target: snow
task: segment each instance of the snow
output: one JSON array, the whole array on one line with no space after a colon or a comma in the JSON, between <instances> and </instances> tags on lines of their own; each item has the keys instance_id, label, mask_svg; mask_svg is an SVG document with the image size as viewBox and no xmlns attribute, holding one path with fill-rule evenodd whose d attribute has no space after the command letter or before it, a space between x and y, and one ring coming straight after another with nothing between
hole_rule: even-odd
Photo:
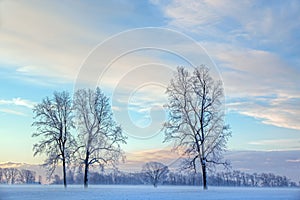
<instances>
[{"instance_id":1,"label":"snow","mask_svg":"<svg viewBox=\"0 0 300 200\"><path fill-rule=\"evenodd\" d=\"M257 200L270 199L275 200L284 199L286 200L291 199L300 199L300 189L296 188L244 188L222 187L210 187L208 191L203 191L201 187L183 186L158 186L158 188L154 188L150 185L140 186L102 185L90 185L88 189L84 189L83 186L75 185L70 186L65 190L62 185L0 185L0 200L41 200L39 199L48 200L81 200L85 199L94 200L135 200L139 199L148 200L166 200L170 199L175 200L194 200L198 199L205 200L215 200L219 199L226 200L253 199Z\"/></svg>"}]
</instances>

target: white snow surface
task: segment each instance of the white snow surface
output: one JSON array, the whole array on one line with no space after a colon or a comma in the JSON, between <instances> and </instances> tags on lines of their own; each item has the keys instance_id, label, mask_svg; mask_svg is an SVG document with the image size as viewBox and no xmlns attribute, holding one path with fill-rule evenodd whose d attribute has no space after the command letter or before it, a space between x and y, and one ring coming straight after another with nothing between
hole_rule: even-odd
<instances>
[{"instance_id":1,"label":"white snow surface","mask_svg":"<svg viewBox=\"0 0 300 200\"><path fill-rule=\"evenodd\" d=\"M88 189L84 189L83 186L75 185L68 186L65 190L62 185L0 185L0 200L86 200L153 200L200 200L242 200L262 200L266 199L279 200L300 200L300 188L257 188L211 187L206 191L203 191L201 187L197 186L159 186L155 188L149 185L137 186L111 185L90 185Z\"/></svg>"}]
</instances>

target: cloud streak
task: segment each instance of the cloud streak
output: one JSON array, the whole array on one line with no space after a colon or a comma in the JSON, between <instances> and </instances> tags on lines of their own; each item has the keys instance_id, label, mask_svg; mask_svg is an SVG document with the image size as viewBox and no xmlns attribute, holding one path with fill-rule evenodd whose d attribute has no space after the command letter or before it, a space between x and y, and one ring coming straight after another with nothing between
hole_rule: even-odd
<instances>
[{"instance_id":1,"label":"cloud streak","mask_svg":"<svg viewBox=\"0 0 300 200\"><path fill-rule=\"evenodd\" d=\"M300 121L300 112L299 108L300 98L282 98L279 97L275 98L262 100L258 100L259 98L254 99L252 98L246 100L248 101L231 103L227 104L227 108L229 112L237 112L241 114L259 119L265 124L292 129L300 130L299 119Z\"/></svg>"},{"instance_id":2,"label":"cloud streak","mask_svg":"<svg viewBox=\"0 0 300 200\"><path fill-rule=\"evenodd\" d=\"M19 98L14 98L10 100L0 99L0 105L10 105L21 106L32 109L36 103L29 100L23 99L22 99L18 97Z\"/></svg>"},{"instance_id":3,"label":"cloud streak","mask_svg":"<svg viewBox=\"0 0 300 200\"><path fill-rule=\"evenodd\" d=\"M121 165L121 168L126 169L133 169L136 171L140 171L143 165L147 162L155 161L158 162L165 163L163 164L170 166L168 167L173 167L179 163L175 162L180 158L179 155L174 152L172 152L170 148L166 148L164 149L152 149L139 151L131 152L126 153L126 160L125 164Z\"/></svg>"},{"instance_id":4,"label":"cloud streak","mask_svg":"<svg viewBox=\"0 0 300 200\"><path fill-rule=\"evenodd\" d=\"M1 107L0 112L1 112L14 115L23 116L27 116L25 113L18 111L10 109L2 108Z\"/></svg>"},{"instance_id":5,"label":"cloud streak","mask_svg":"<svg viewBox=\"0 0 300 200\"><path fill-rule=\"evenodd\" d=\"M272 149L276 150L280 149L285 150L300 150L300 139L272 139L268 140L263 140L253 141L249 142L250 145L259 146L264 146L269 147Z\"/></svg>"}]
</instances>

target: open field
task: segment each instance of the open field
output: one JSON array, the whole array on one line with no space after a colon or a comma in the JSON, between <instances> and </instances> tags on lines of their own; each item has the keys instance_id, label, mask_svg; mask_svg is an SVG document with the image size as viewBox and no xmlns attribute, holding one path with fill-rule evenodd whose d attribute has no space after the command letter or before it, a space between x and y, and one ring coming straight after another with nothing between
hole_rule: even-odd
<instances>
[{"instance_id":1,"label":"open field","mask_svg":"<svg viewBox=\"0 0 300 200\"><path fill-rule=\"evenodd\" d=\"M295 200L300 199L300 189L294 188L254 188L210 187L208 191L203 191L200 187L176 186L162 186L155 188L149 185L145 186L101 185L92 185L87 189L83 189L83 187L78 185L74 186L70 186L65 190L62 185L12 185L14 186L6 185L0 185L0 200L42 200L48 200L82 200L86 199L93 200L126 200L126 199L130 200L141 199L145 200L158 199L164 200L168 199L177 200L183 199L188 200L204 199L205 200L230 200L249 199L261 200L266 199L279 200L289 200L287 199Z\"/></svg>"}]
</instances>

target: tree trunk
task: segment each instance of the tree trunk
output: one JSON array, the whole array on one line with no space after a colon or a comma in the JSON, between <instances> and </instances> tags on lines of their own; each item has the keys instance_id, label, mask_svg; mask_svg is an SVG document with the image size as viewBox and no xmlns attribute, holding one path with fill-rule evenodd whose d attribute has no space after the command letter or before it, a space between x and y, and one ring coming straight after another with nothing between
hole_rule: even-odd
<instances>
[{"instance_id":1,"label":"tree trunk","mask_svg":"<svg viewBox=\"0 0 300 200\"><path fill-rule=\"evenodd\" d=\"M85 163L84 178L84 188L88 188L88 177L89 163L88 164L89 157L89 153L87 150L86 154L86 158L84 163Z\"/></svg>"},{"instance_id":2,"label":"tree trunk","mask_svg":"<svg viewBox=\"0 0 300 200\"><path fill-rule=\"evenodd\" d=\"M156 189L157 185L158 180L157 175L155 175L153 185Z\"/></svg>"},{"instance_id":3,"label":"tree trunk","mask_svg":"<svg viewBox=\"0 0 300 200\"><path fill-rule=\"evenodd\" d=\"M205 190L209 189L207 187L207 176L206 169L206 165L205 161L203 161L201 162L202 170L202 175L203 185L203 189Z\"/></svg>"},{"instance_id":4,"label":"tree trunk","mask_svg":"<svg viewBox=\"0 0 300 200\"><path fill-rule=\"evenodd\" d=\"M84 179L84 188L88 188L88 166L89 168L88 163L85 163Z\"/></svg>"},{"instance_id":5,"label":"tree trunk","mask_svg":"<svg viewBox=\"0 0 300 200\"><path fill-rule=\"evenodd\" d=\"M66 163L65 158L64 156L62 161L63 163L63 179L64 187L66 188L67 187L66 176Z\"/></svg>"},{"instance_id":6,"label":"tree trunk","mask_svg":"<svg viewBox=\"0 0 300 200\"><path fill-rule=\"evenodd\" d=\"M66 149L65 144L67 140L66 138L68 137L66 137L67 131L67 122L65 117L64 119L64 133L63 148L63 171L64 185L65 189L67 187L66 174L66 156L65 158L66 153Z\"/></svg>"}]
</instances>

